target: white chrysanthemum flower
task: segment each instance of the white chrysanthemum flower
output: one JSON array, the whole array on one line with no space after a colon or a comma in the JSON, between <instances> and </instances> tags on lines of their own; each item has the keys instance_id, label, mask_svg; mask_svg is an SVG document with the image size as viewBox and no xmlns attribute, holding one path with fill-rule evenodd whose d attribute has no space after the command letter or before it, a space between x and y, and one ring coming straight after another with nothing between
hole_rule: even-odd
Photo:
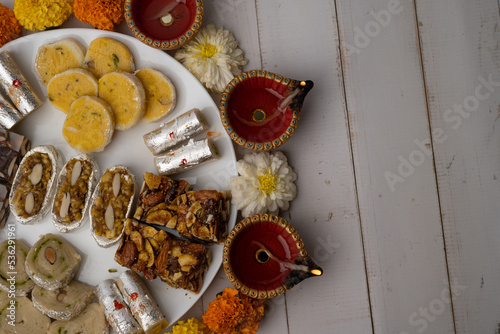
<instances>
[{"instance_id":1,"label":"white chrysanthemum flower","mask_svg":"<svg viewBox=\"0 0 500 334\"><path fill-rule=\"evenodd\" d=\"M272 153L265 152L246 154L243 159L237 162L237 170L240 176L229 179L229 186L232 192L232 200L236 205L238 210L242 210L242 217L248 217L255 214L265 213L278 214L279 210L287 210L289 207L289 202L296 197L297 191L294 182L297 176L290 166L288 165L286 156L280 150Z\"/></svg>"},{"instance_id":2,"label":"white chrysanthemum flower","mask_svg":"<svg viewBox=\"0 0 500 334\"><path fill-rule=\"evenodd\" d=\"M175 53L175 59L182 63L206 88L217 93L222 93L229 82L235 76L241 74L243 65L247 64L248 60L244 58L244 53L238 46L238 42L230 31L226 30L221 26L218 30L212 22L205 27L201 29L193 39Z\"/></svg>"}]
</instances>

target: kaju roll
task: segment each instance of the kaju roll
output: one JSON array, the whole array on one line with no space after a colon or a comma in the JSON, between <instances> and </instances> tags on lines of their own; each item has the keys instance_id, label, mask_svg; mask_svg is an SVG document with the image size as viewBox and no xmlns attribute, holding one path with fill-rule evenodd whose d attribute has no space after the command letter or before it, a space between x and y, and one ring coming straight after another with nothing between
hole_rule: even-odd
<instances>
[{"instance_id":1,"label":"kaju roll","mask_svg":"<svg viewBox=\"0 0 500 334\"><path fill-rule=\"evenodd\" d=\"M202 139L204 140L194 141L190 140L189 143L164 155L154 157L154 163L157 170L160 175L167 175L177 173L191 168L212 160L217 159L219 155L217 147L211 139Z\"/></svg>"},{"instance_id":2,"label":"kaju roll","mask_svg":"<svg viewBox=\"0 0 500 334\"><path fill-rule=\"evenodd\" d=\"M0 93L0 125L4 128L8 130L10 129L22 119L22 116L12 104Z\"/></svg>"},{"instance_id":3,"label":"kaju roll","mask_svg":"<svg viewBox=\"0 0 500 334\"><path fill-rule=\"evenodd\" d=\"M126 334L145 333L132 315L125 303L122 295L114 279L107 279L98 284L96 288L96 294L100 303L104 308L105 314L109 324L117 334Z\"/></svg>"},{"instance_id":4,"label":"kaju roll","mask_svg":"<svg viewBox=\"0 0 500 334\"><path fill-rule=\"evenodd\" d=\"M157 155L170 149L188 140L196 135L201 133L207 129L208 125L202 113L197 108L193 108L175 119L165 124L163 124L157 129L143 136L145 144L154 155Z\"/></svg>"},{"instance_id":5,"label":"kaju roll","mask_svg":"<svg viewBox=\"0 0 500 334\"><path fill-rule=\"evenodd\" d=\"M129 307L137 321L142 327L146 334L158 334L163 332L168 327L168 323L160 310L160 309L145 285L137 273L127 270L118 277L117 283L120 290L126 303Z\"/></svg>"},{"instance_id":6,"label":"kaju roll","mask_svg":"<svg viewBox=\"0 0 500 334\"><path fill-rule=\"evenodd\" d=\"M7 52L5 51L0 52L0 83L9 96L11 100L15 105L17 109L23 117L27 115L42 105L42 101L41 100L34 91L22 73L17 65Z\"/></svg>"}]
</instances>

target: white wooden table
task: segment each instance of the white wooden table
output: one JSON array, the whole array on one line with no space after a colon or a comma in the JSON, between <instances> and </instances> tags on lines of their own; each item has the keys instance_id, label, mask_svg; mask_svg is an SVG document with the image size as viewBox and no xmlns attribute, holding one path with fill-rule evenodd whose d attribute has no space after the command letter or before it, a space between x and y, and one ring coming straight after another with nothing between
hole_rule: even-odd
<instances>
[{"instance_id":1,"label":"white wooden table","mask_svg":"<svg viewBox=\"0 0 500 334\"><path fill-rule=\"evenodd\" d=\"M292 203L290 211L282 214L299 230L309 252L326 273L321 277L307 280L282 296L270 301L259 334L289 333L500 333L500 137L500 21L498 0L205 0L204 24L213 22L233 31L250 62L244 69L264 69L296 79L314 81L315 86L306 99L300 123L294 135L282 148L298 175L298 196ZM200 317L210 301L229 283L222 269L203 298L184 317ZM63 27L89 27L72 17ZM117 31L131 34L123 23ZM12 8L12 0L2 2Z\"/></svg>"}]
</instances>

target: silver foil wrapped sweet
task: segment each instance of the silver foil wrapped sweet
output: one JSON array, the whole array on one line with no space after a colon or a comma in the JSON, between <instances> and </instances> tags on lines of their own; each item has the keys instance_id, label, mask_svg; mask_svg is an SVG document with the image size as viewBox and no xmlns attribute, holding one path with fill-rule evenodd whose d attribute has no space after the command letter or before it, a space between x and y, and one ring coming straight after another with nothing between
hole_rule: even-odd
<instances>
[{"instance_id":1,"label":"silver foil wrapped sweet","mask_svg":"<svg viewBox=\"0 0 500 334\"><path fill-rule=\"evenodd\" d=\"M0 52L0 84L13 102L22 117L24 117L42 105L42 100L38 97L11 56L5 51Z\"/></svg>"},{"instance_id":2,"label":"silver foil wrapped sweet","mask_svg":"<svg viewBox=\"0 0 500 334\"><path fill-rule=\"evenodd\" d=\"M195 141L191 140L185 145L173 150L166 154L154 157L154 163L157 170L160 175L165 175L174 174L192 168L201 164L218 158L219 155L217 147L214 141L210 139L202 139L204 140Z\"/></svg>"},{"instance_id":3,"label":"silver foil wrapped sweet","mask_svg":"<svg viewBox=\"0 0 500 334\"><path fill-rule=\"evenodd\" d=\"M104 307L106 318L116 334L125 334L144 333L144 332L131 313L129 309L126 305L122 295L114 279L107 279L98 284L96 288L96 295L101 305Z\"/></svg>"},{"instance_id":4,"label":"silver foil wrapped sweet","mask_svg":"<svg viewBox=\"0 0 500 334\"><path fill-rule=\"evenodd\" d=\"M1 93L0 96L0 125L4 128L8 130L10 129L22 119L23 117L11 103L11 102L6 99Z\"/></svg>"},{"instance_id":5,"label":"silver foil wrapped sweet","mask_svg":"<svg viewBox=\"0 0 500 334\"><path fill-rule=\"evenodd\" d=\"M18 222L22 224L29 224L39 222L50 208L50 204L55 190L55 181L60 169L62 165L62 158L56 149L50 145L42 145L34 148L27 152L20 164L14 179L9 197L9 203L11 211ZM49 173L42 163L37 163L33 166L28 166L28 164L33 164L33 160L35 155L48 158L51 168ZM42 186L37 185L42 181ZM21 203L24 207L19 207ZM31 212L28 208L33 208ZM38 168L39 164L42 168Z\"/></svg>"},{"instance_id":6,"label":"silver foil wrapped sweet","mask_svg":"<svg viewBox=\"0 0 500 334\"><path fill-rule=\"evenodd\" d=\"M154 155L157 155L170 149L186 141L207 129L208 125L202 113L196 108L194 108L179 116L173 120L165 124L163 124L157 129L143 136L145 144Z\"/></svg>"},{"instance_id":7,"label":"silver foil wrapped sweet","mask_svg":"<svg viewBox=\"0 0 500 334\"><path fill-rule=\"evenodd\" d=\"M96 161L91 157L85 154L81 154L74 157L67 162L61 170L57 180L57 185L51 212L52 221L57 230L62 233L68 232L80 227L87 217L89 204L96 184L99 178L99 169ZM71 206L76 206L80 211L81 217L77 219L71 215ZM72 167L70 175L69 171L70 163ZM81 187L86 187L86 192L81 189Z\"/></svg>"},{"instance_id":8,"label":"silver foil wrapped sweet","mask_svg":"<svg viewBox=\"0 0 500 334\"><path fill-rule=\"evenodd\" d=\"M135 177L127 167L119 165L107 169L103 174L95 188L94 192L92 195L89 214L90 218L90 231L99 246L104 248L108 248L118 242L122 237L125 225L125 222L131 211L135 195ZM113 237L107 237L99 234L97 226L100 217L106 219L107 209L112 203L104 203L104 208L98 209L100 198L106 197L100 190L101 186L108 172L116 174L119 170L123 174L126 181L130 181L132 186L131 194L125 209L122 214L124 214L121 231ZM118 191L112 189L113 193L112 195L107 195L108 199L114 196L114 198L118 197L118 193L124 189L121 184ZM118 218L113 214L113 219L115 222ZM115 184L113 183L113 188Z\"/></svg>"},{"instance_id":9,"label":"silver foil wrapped sweet","mask_svg":"<svg viewBox=\"0 0 500 334\"><path fill-rule=\"evenodd\" d=\"M147 334L158 334L163 332L168 327L168 323L159 308L146 286L138 274L130 270L127 270L118 277L117 282L119 288L126 303L129 307L132 313L145 332Z\"/></svg>"}]
</instances>

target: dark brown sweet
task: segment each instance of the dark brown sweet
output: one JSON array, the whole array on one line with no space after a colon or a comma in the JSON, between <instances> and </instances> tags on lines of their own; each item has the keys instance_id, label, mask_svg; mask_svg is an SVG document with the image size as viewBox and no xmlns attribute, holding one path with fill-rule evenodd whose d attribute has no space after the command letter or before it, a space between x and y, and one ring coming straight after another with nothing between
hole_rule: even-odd
<instances>
[{"instance_id":1,"label":"dark brown sweet","mask_svg":"<svg viewBox=\"0 0 500 334\"><path fill-rule=\"evenodd\" d=\"M121 265L143 275L149 280L153 280L157 276L172 287L185 289L194 293L198 292L202 285L204 276L210 263L210 253L208 248L202 245L176 239L168 235L165 231L157 229L148 225L139 223L135 220L129 219L126 223L123 237L115 255L115 260Z\"/></svg>"},{"instance_id":2,"label":"dark brown sweet","mask_svg":"<svg viewBox=\"0 0 500 334\"><path fill-rule=\"evenodd\" d=\"M165 176L160 176L146 172L144 175L144 182L140 193L137 208L133 218L141 221L154 224L165 226L175 214L176 207L170 207L170 204L179 196L192 188L187 181L183 180L177 181Z\"/></svg>"},{"instance_id":3,"label":"dark brown sweet","mask_svg":"<svg viewBox=\"0 0 500 334\"><path fill-rule=\"evenodd\" d=\"M4 227L9 216L10 211L9 207L9 203L10 185L6 183L0 182L0 230Z\"/></svg>"},{"instance_id":4,"label":"dark brown sweet","mask_svg":"<svg viewBox=\"0 0 500 334\"><path fill-rule=\"evenodd\" d=\"M31 149L31 143L28 138L23 136L6 130L0 127L0 180L5 182L12 183L20 162L25 154Z\"/></svg>"},{"instance_id":5,"label":"dark brown sweet","mask_svg":"<svg viewBox=\"0 0 500 334\"><path fill-rule=\"evenodd\" d=\"M176 198L172 204L177 206L177 220L171 220L171 224L167 224L166 227L173 228L177 230L182 237L207 243L223 243L228 233L228 223L230 215L230 204L231 196L230 192L221 192L214 190L202 190L200 191L190 191Z\"/></svg>"}]
</instances>

